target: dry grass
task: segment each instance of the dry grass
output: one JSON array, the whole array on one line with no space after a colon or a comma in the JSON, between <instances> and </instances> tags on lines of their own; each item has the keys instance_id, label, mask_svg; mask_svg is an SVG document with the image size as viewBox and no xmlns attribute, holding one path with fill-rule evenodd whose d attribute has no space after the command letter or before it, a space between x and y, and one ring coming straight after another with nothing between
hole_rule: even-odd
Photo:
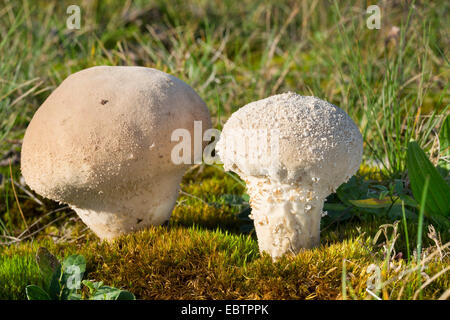
<instances>
[{"instance_id":1,"label":"dry grass","mask_svg":"<svg viewBox=\"0 0 450 320\"><path fill-rule=\"evenodd\" d=\"M432 148L438 144L436 133L449 104L448 28L445 23L448 1L423 2L391 1L378 2L382 7L382 30L366 29L366 1L273 1L257 2L249 0L179 1L158 0L148 4L141 1L82 1L82 30L72 32L65 27L66 9L70 1L0 0L0 243L0 298L23 299L25 285L39 282L34 256L38 246L45 246L61 257L77 252L88 258L89 277L119 287L127 288L139 298L322 299L377 299L434 299L449 296L448 250L442 245L450 240L448 231L436 226L435 233L424 238L421 275L415 271L417 260L412 258L417 236L417 211L408 207L406 230L393 222L403 219L397 208L378 210L350 207L337 195L331 195L327 203L331 205L322 224L322 247L284 258L275 263L259 254L248 211L242 181L216 167L197 166L185 176L180 196L169 226L155 228L122 238L113 244L100 243L69 209L31 193L21 182L19 169L21 138L32 115L53 89L69 74L94 65L139 65L161 69L186 81L199 93L210 109L215 127L220 129L231 113L246 103L290 90L305 95L315 95L345 109L360 127L365 140L364 161L355 186L343 189L354 197L376 196L398 181L410 193L405 166L406 145L412 137L437 161ZM368 293L366 289L374 274L367 269L380 271L383 286ZM385 225L378 239L372 242L381 225ZM13 165L11 174L8 167L10 159ZM424 292L415 294L422 285Z\"/></svg>"}]
</instances>

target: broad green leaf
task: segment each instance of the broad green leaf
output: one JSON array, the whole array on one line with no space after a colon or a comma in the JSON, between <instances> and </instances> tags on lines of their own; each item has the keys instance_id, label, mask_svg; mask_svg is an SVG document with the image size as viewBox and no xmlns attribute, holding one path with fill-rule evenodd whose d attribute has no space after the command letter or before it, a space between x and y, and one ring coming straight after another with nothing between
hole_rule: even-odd
<instances>
[{"instance_id":1,"label":"broad green leaf","mask_svg":"<svg viewBox=\"0 0 450 320\"><path fill-rule=\"evenodd\" d=\"M46 283L49 283L53 274L59 269L61 268L61 265L57 258L53 255L44 247L40 247L37 252L36 257L37 263L39 267L39 269Z\"/></svg>"},{"instance_id":2,"label":"broad green leaf","mask_svg":"<svg viewBox=\"0 0 450 320\"><path fill-rule=\"evenodd\" d=\"M357 179L354 175L348 181L340 186L336 191L338 197L342 202L348 206L352 206L349 200L355 199L359 199L363 198L367 195L368 187L368 183L361 179Z\"/></svg>"},{"instance_id":3,"label":"broad green leaf","mask_svg":"<svg viewBox=\"0 0 450 320\"><path fill-rule=\"evenodd\" d=\"M441 127L439 135L440 151L440 158L446 157L450 157L450 115L447 115ZM450 170L450 163L446 161L440 159L439 164L439 168L441 172L444 177L448 175L448 173Z\"/></svg>"},{"instance_id":4,"label":"broad green leaf","mask_svg":"<svg viewBox=\"0 0 450 320\"><path fill-rule=\"evenodd\" d=\"M117 300L136 300L135 296L131 292L124 290L122 290L117 298Z\"/></svg>"},{"instance_id":5,"label":"broad green leaf","mask_svg":"<svg viewBox=\"0 0 450 320\"><path fill-rule=\"evenodd\" d=\"M58 299L60 299L61 291L60 276L61 278L61 268L58 268L53 274L49 285L48 292L51 298L55 300Z\"/></svg>"},{"instance_id":6,"label":"broad green leaf","mask_svg":"<svg viewBox=\"0 0 450 320\"><path fill-rule=\"evenodd\" d=\"M26 293L28 300L51 300L51 299L47 292L46 292L41 288L39 286L33 285L28 285L26 288Z\"/></svg>"},{"instance_id":7,"label":"broad green leaf","mask_svg":"<svg viewBox=\"0 0 450 320\"><path fill-rule=\"evenodd\" d=\"M81 294L74 292L72 292L68 295L67 300L82 300L82 298Z\"/></svg>"},{"instance_id":8,"label":"broad green leaf","mask_svg":"<svg viewBox=\"0 0 450 320\"><path fill-rule=\"evenodd\" d=\"M425 204L426 212L432 215L439 215L449 217L450 213L450 187L441 176L423 151L415 141L408 142L407 159L408 173L413 194L416 200L419 201L421 197L426 178L429 177L429 187Z\"/></svg>"},{"instance_id":9,"label":"broad green leaf","mask_svg":"<svg viewBox=\"0 0 450 320\"><path fill-rule=\"evenodd\" d=\"M71 255L64 260L62 265L63 273L61 279L61 285L63 288L62 299L66 299L77 290L81 288L81 283L84 273L86 269L86 261L84 257L80 255Z\"/></svg>"},{"instance_id":10,"label":"broad green leaf","mask_svg":"<svg viewBox=\"0 0 450 320\"><path fill-rule=\"evenodd\" d=\"M83 280L82 282L89 290L91 295L95 293L99 288L103 286L103 282L102 281L98 282L93 282L89 280Z\"/></svg>"},{"instance_id":11,"label":"broad green leaf","mask_svg":"<svg viewBox=\"0 0 450 320\"><path fill-rule=\"evenodd\" d=\"M431 217L431 218L436 225L444 226L446 229L450 229L450 221L448 217L441 216L437 215L435 215Z\"/></svg>"},{"instance_id":12,"label":"broad green leaf","mask_svg":"<svg viewBox=\"0 0 450 320\"><path fill-rule=\"evenodd\" d=\"M61 273L61 265L58 259L53 255L44 247L40 247L37 252L36 259L40 272L43 276L44 288L48 293L51 299L58 299L60 292L60 287L59 280Z\"/></svg>"},{"instance_id":13,"label":"broad green leaf","mask_svg":"<svg viewBox=\"0 0 450 320\"><path fill-rule=\"evenodd\" d=\"M86 269L86 262L85 258L81 255L71 255L64 260L62 265L63 269L63 274L69 276L74 275L79 277L80 281L80 284Z\"/></svg>"}]
</instances>

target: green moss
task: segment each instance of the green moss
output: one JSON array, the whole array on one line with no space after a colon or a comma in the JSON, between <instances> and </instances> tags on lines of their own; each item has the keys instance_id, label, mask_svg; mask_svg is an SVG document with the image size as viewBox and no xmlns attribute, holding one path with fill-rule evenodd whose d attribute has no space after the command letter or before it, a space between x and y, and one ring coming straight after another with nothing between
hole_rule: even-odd
<instances>
[{"instance_id":1,"label":"green moss","mask_svg":"<svg viewBox=\"0 0 450 320\"><path fill-rule=\"evenodd\" d=\"M319 3L313 8L303 8L285 25L294 9L289 1L256 2L251 0L235 1L204 1L200 3L155 1L150 8L139 1L130 4L112 0L94 1L82 5L82 31L67 32L64 17L70 1L26 1L9 3L0 19L0 56L8 56L8 61L0 64L0 161L9 150L20 151L20 146L10 141L21 138L35 110L68 74L95 65L138 65L158 68L179 77L194 87L209 107L215 127L220 129L231 112L251 101L290 90L306 95L316 95L344 108L359 125L365 140L365 159L390 162L383 171L364 164L358 173L367 184L388 187L393 178L401 178L406 187L404 158L409 137L416 137L424 147L433 145L430 132L436 128L448 102L446 82L449 69L442 54L445 42L441 36L448 0L416 5L402 47L396 38L386 47L385 30L368 30L363 18L356 19L354 11L366 10L362 1L339 3L341 18L334 7ZM101 243L70 210L46 214L59 207L57 203L37 197L44 205L40 205L18 189L19 205L15 200L9 181L9 167L0 167L0 231L2 244L23 233L25 226L18 206L36 234L16 244L0 246L0 298L23 299L25 285L39 281L34 255L39 246L44 246L61 258L72 253L84 254L88 260L88 277L134 292L138 298L212 298L335 299L341 297L342 259L346 260L348 297L365 299L369 264L384 265L386 239L380 237L376 243L372 241L381 224L393 224L398 216L361 208L329 213L322 221L322 247L312 250L306 250L294 257L288 256L274 263L267 256L259 254L255 235L249 220L244 185L234 174L223 172L220 167L197 166L184 177L178 202L168 226L154 228L121 238L112 244ZM412 298L419 284L417 274L391 282L380 295L394 299L404 287L402 298ZM400 226L395 245L396 255L402 253L403 258L391 258L393 267L383 272L383 278L390 279L406 268L406 240L404 231ZM445 273L425 288L424 298L437 298L449 285L449 276ZM402 18L408 7L386 5L383 17L393 25L406 25ZM407 212L410 248L414 248L417 230L414 212ZM431 276L448 266L448 258L429 262L424 272ZM450 240L449 231L440 229L443 244ZM432 248L435 242L424 235L424 248ZM20 170L16 165L13 169L14 180L19 182ZM328 203L342 203L338 196L332 194ZM436 117L418 116L435 110ZM364 189L354 194L367 195L369 190Z\"/></svg>"},{"instance_id":2,"label":"green moss","mask_svg":"<svg viewBox=\"0 0 450 320\"><path fill-rule=\"evenodd\" d=\"M354 298L367 298L367 280L370 275L366 271L369 265L375 264L382 268L384 263L386 239L382 234L374 244L373 239L381 224L391 224L392 220L385 216L368 216L366 212L363 221L356 216L346 220L322 219L322 247L303 251L296 256L287 256L274 263L267 255L260 255L254 232L242 234L241 226L253 226L239 215L247 206L242 195L245 189L240 181L222 171L220 167L200 166L186 174L182 182L182 191L168 226L153 227L146 230L122 237L111 243L101 242L76 218L71 222L65 218L41 231L33 241L23 241L14 245L0 247L0 276L2 287L0 298L24 299L24 286L39 281L38 270L33 257L39 246L45 246L60 258L75 253L85 255L88 263L88 278L131 291L141 299L341 299L342 260L346 260L347 273L351 275L348 281ZM436 298L449 286L449 276L444 274L425 289L424 298ZM394 249L406 258L406 239L400 224ZM448 257L441 261L437 260L428 264L425 272L430 276L442 270L449 262ZM386 288L387 296L395 298L405 283L401 280L395 281ZM408 292L404 292L404 298L411 298L419 284L416 275L407 280ZM414 249L417 225L412 221L408 221L409 242ZM83 236L79 240L71 242L64 241L54 242L55 236L68 233L71 240ZM407 267L405 259L390 259L402 271L412 267ZM384 275L385 279L391 279L400 273L391 270ZM431 247L435 243L425 236L424 247ZM441 242L449 241L449 235L443 232ZM388 228L387 237L392 237L392 228ZM38 225L45 225L47 220Z\"/></svg>"},{"instance_id":3,"label":"green moss","mask_svg":"<svg viewBox=\"0 0 450 320\"><path fill-rule=\"evenodd\" d=\"M111 243L97 241L93 236L87 240L72 244L56 244L46 241L39 243L25 242L3 249L0 271L0 277L5 283L2 294L4 298L23 298L23 286L37 281L37 268L33 260L38 245L43 245L60 257L66 256L76 252L85 256L88 264L88 278L102 281L110 285L129 290L141 299L335 299L341 298L342 259L346 260L349 282L355 293L355 297L363 298L367 296L365 289L369 275L366 271L368 266L373 263L382 266L383 257L377 257L378 249L370 244L370 238L360 236L322 246L312 250L305 250L294 256L286 256L274 263L268 255L261 256L258 251L257 242L251 236L233 235L218 230L213 231L192 227L153 227L147 230L123 237ZM424 291L424 298L436 298L450 285L450 277L443 275ZM425 270L429 275L436 273L450 262L447 256L443 261L436 260L428 264ZM404 283L399 279L386 289L392 298L396 297L400 288ZM408 282L413 292L418 288L418 281L413 277ZM384 276L390 280L399 274L393 268ZM406 270L405 262L401 260L392 262L402 270Z\"/></svg>"},{"instance_id":4,"label":"green moss","mask_svg":"<svg viewBox=\"0 0 450 320\"><path fill-rule=\"evenodd\" d=\"M39 276L39 270L34 258L34 251L30 248L26 246L22 247L13 254L0 254L0 299L25 299L25 286L29 284L35 284L40 285L41 283Z\"/></svg>"}]
</instances>

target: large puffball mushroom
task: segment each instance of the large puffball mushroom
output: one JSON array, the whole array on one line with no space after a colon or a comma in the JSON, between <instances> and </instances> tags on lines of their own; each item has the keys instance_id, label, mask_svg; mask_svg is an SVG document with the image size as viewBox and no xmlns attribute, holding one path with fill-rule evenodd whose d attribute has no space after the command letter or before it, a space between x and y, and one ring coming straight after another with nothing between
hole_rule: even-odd
<instances>
[{"instance_id":1,"label":"large puffball mushroom","mask_svg":"<svg viewBox=\"0 0 450 320\"><path fill-rule=\"evenodd\" d=\"M210 115L206 105L190 86L175 77L155 69L140 67L118 67L100 66L83 70L69 76L47 99L34 115L26 131L23 142L21 167L26 183L40 195L70 205L87 225L102 239L109 239L153 225L160 225L169 219L179 191L179 183L189 164L174 164L171 158L172 148L178 143L170 141L172 132L177 129L186 129L194 137L194 121L201 121L203 131L211 127Z\"/></svg>"},{"instance_id":2,"label":"large puffball mushroom","mask_svg":"<svg viewBox=\"0 0 450 320\"><path fill-rule=\"evenodd\" d=\"M296 253L302 248L310 248L320 245L320 222L325 198L357 171L362 158L363 140L358 128L349 116L341 109L327 102L311 96L301 96L292 92L273 96L248 104L233 113L224 126L216 149L224 165L224 169L234 171L246 182L252 210L251 217L254 221L260 252L265 251L275 258L289 252Z\"/></svg>"}]
</instances>

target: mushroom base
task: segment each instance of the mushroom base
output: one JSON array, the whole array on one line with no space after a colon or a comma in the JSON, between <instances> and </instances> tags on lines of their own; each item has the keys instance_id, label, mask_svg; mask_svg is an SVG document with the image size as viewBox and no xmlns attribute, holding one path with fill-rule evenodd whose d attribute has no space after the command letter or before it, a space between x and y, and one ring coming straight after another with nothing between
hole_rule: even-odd
<instances>
[{"instance_id":1,"label":"mushroom base","mask_svg":"<svg viewBox=\"0 0 450 320\"><path fill-rule=\"evenodd\" d=\"M178 195L180 177L175 179L162 182L156 187L141 191L132 195L126 194L115 198L108 196L96 199L90 203L86 203L81 207L71 205L71 207L88 227L101 239L112 240L121 235L138 231L149 227L153 225L160 225L169 220Z\"/></svg>"},{"instance_id":2,"label":"mushroom base","mask_svg":"<svg viewBox=\"0 0 450 320\"><path fill-rule=\"evenodd\" d=\"M270 182L269 179L253 178L246 181L252 209L251 217L254 221L260 251L269 253L272 258L276 259L286 253L297 253L303 248L312 248L320 245L320 220L322 216L322 212L324 200L312 187L308 188Z\"/></svg>"},{"instance_id":3,"label":"mushroom base","mask_svg":"<svg viewBox=\"0 0 450 320\"><path fill-rule=\"evenodd\" d=\"M149 227L153 225L160 225L169 220L175 202L171 203L165 203L155 208L149 210L140 214L124 212L110 211L95 211L71 207L88 227L101 239L110 241L122 235L132 233ZM145 216L148 218L144 219L138 218L138 216Z\"/></svg>"}]
</instances>

